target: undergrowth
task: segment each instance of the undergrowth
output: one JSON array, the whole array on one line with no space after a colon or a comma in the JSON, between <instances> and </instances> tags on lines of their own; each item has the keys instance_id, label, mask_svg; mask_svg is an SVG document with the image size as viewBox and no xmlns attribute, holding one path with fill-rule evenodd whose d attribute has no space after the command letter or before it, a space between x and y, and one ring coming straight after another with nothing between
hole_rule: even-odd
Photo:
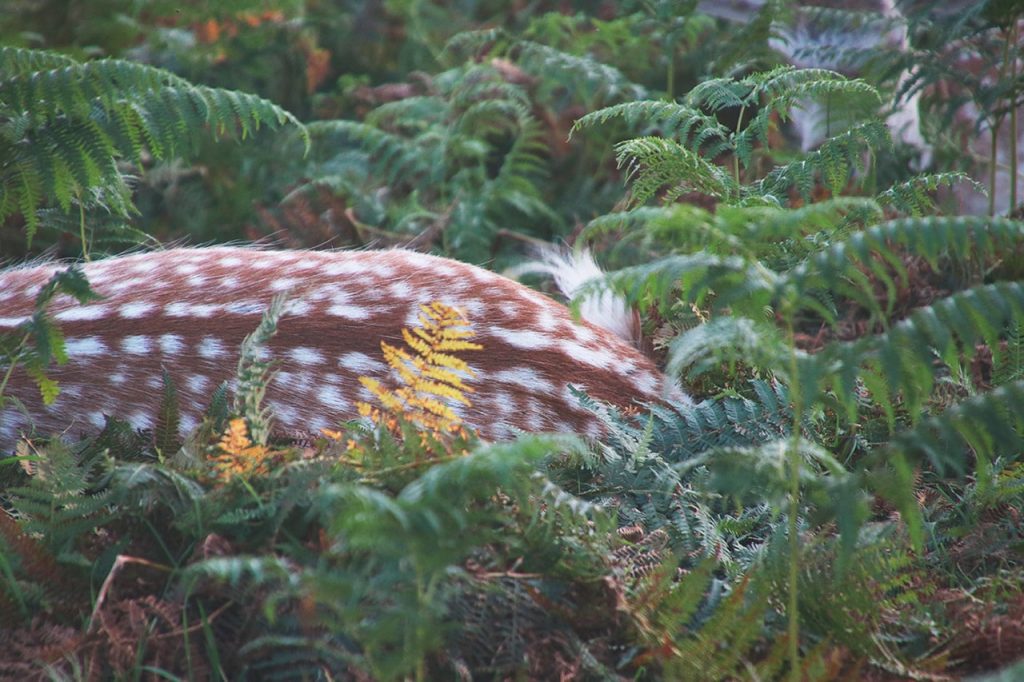
<instances>
[{"instance_id":1,"label":"undergrowth","mask_svg":"<svg viewBox=\"0 0 1024 682\"><path fill-rule=\"evenodd\" d=\"M779 64L769 39L822 22L857 28L868 18L842 10L799 10L769 1L744 25L727 27L692 3L627 3L613 16L570 15L533 7L503 30L483 28L490 9L471 2L458 17L426 2L334 15L311 3L238 3L211 18L188 13L157 28L135 25L155 55L229 82L238 57L272 34L264 58L300 48L310 92L296 98L313 119L304 125L268 99L202 85L130 59L87 61L52 51L2 47L0 100L0 218L22 243L70 232L84 257L109 238L147 240L131 218L163 177L189 207L189 174L260 214L295 244L329 241L439 250L472 262L506 263L517 242L571 235L616 269L588 290L613 289L640 309L652 351L695 397L694 405L646 404L624 414L581 393L576 398L606 425L601 440L530 434L508 443L484 443L456 417L474 395L474 326L487 323L434 303L396 345L379 339L393 382L363 381L374 400L360 406L362 420L325 430L311 443L278 442L262 395L274 374L263 353L284 303L278 299L240 351L236 392L220 387L195 434L179 439L178 394L167 376L155 432L141 435L114 417L98 436L81 441L25 440L0 465L0 671L13 678L432 679L941 679L1005 667L1022 651L1024 348L1020 247L1024 223L1009 217L956 215L953 198L982 186L997 194L995 145L980 184L972 178L978 158L947 163L959 110L974 105L991 141L1015 124L1021 91L1017 64L997 46L1020 31L1012 8L986 2L956 18L917 8L906 18L915 49L838 54L861 74ZM88 286L74 268L57 276L40 295L34 316L0 341L0 401L14 366L26 368L49 401L60 391L45 369L63 358L63 336L45 308L58 293L88 300ZM883 116L918 94L937 162L923 173L892 161L898 146ZM237 149L238 176L219 176L207 138L249 138L259 127L282 131ZM814 106L829 114L821 143L797 150L787 126ZM401 56L375 52L353 26L404 40ZM983 64L957 84L956 46L972 46ZM245 186L274 168L273 191L252 202ZM327 78L331 53L366 70ZM176 30L202 39L187 59ZM182 156L203 158L197 166L156 164ZM989 205L1015 206L1015 191ZM943 87L962 94L941 102Z\"/></svg>"}]
</instances>

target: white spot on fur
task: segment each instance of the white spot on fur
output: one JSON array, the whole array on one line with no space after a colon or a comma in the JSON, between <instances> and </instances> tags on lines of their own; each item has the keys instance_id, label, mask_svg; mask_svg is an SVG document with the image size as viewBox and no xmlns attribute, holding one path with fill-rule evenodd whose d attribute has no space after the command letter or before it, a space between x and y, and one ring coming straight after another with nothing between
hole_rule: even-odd
<instances>
[{"instance_id":1,"label":"white spot on fur","mask_svg":"<svg viewBox=\"0 0 1024 682\"><path fill-rule=\"evenodd\" d=\"M129 416L127 420L134 429L148 429L152 427L153 423L153 418L149 413L138 411Z\"/></svg>"},{"instance_id":2,"label":"white spot on fur","mask_svg":"<svg viewBox=\"0 0 1024 682\"><path fill-rule=\"evenodd\" d=\"M239 257L233 256L227 256L219 260L219 265L227 269L231 269L243 266L243 261Z\"/></svg>"},{"instance_id":3,"label":"white spot on fur","mask_svg":"<svg viewBox=\"0 0 1024 682\"><path fill-rule=\"evenodd\" d=\"M376 278L392 276L395 272L384 263L370 263L364 258L355 257L328 264L320 269L321 274L331 277L340 277L350 275L357 275Z\"/></svg>"},{"instance_id":4,"label":"white spot on fur","mask_svg":"<svg viewBox=\"0 0 1024 682\"><path fill-rule=\"evenodd\" d=\"M180 354L184 348L184 341L182 336L177 334L164 334L159 337L158 343L163 354L169 356Z\"/></svg>"},{"instance_id":5,"label":"white spot on fur","mask_svg":"<svg viewBox=\"0 0 1024 682\"><path fill-rule=\"evenodd\" d=\"M289 315L304 316L308 315L312 311L312 306L309 302L302 300L294 300L286 303L285 308L285 313Z\"/></svg>"},{"instance_id":6,"label":"white spot on fur","mask_svg":"<svg viewBox=\"0 0 1024 682\"><path fill-rule=\"evenodd\" d=\"M129 268L133 273L140 274L147 274L157 269L161 264L159 259L150 257L141 256L136 258Z\"/></svg>"},{"instance_id":7,"label":"white spot on fur","mask_svg":"<svg viewBox=\"0 0 1024 682\"><path fill-rule=\"evenodd\" d=\"M519 348L533 350L548 349L554 344L554 339L546 335L534 331L509 329L500 327L491 327L489 331L491 335L500 339L512 346Z\"/></svg>"},{"instance_id":8,"label":"white spot on fur","mask_svg":"<svg viewBox=\"0 0 1024 682\"><path fill-rule=\"evenodd\" d=\"M218 304L193 304L191 307L191 314L196 317L205 318L209 318L213 316L221 310L221 306Z\"/></svg>"},{"instance_id":9,"label":"white spot on fur","mask_svg":"<svg viewBox=\"0 0 1024 682\"><path fill-rule=\"evenodd\" d=\"M275 418L278 422L292 426L298 426L300 418L298 411L294 406L288 404L278 403L274 405L274 414Z\"/></svg>"},{"instance_id":10,"label":"white spot on fur","mask_svg":"<svg viewBox=\"0 0 1024 682\"><path fill-rule=\"evenodd\" d=\"M108 380L110 383L116 386L125 383L127 380L127 376L122 372L116 372L113 374L109 375Z\"/></svg>"},{"instance_id":11,"label":"white spot on fur","mask_svg":"<svg viewBox=\"0 0 1024 682\"><path fill-rule=\"evenodd\" d=\"M131 319L136 319L145 316L156 308L156 304L148 302L135 302L122 305L119 309L119 314L122 318Z\"/></svg>"},{"instance_id":12,"label":"white spot on fur","mask_svg":"<svg viewBox=\"0 0 1024 682\"><path fill-rule=\"evenodd\" d=\"M209 318L221 310L220 304L191 304L180 302L167 304L164 308L164 312L167 316L174 317L190 317Z\"/></svg>"},{"instance_id":13,"label":"white spot on fur","mask_svg":"<svg viewBox=\"0 0 1024 682\"><path fill-rule=\"evenodd\" d=\"M71 321L94 320L100 319L108 315L110 311L109 306L99 305L87 305L73 308L56 313L54 316L57 320L64 321Z\"/></svg>"},{"instance_id":14,"label":"white spot on fur","mask_svg":"<svg viewBox=\"0 0 1024 682\"><path fill-rule=\"evenodd\" d=\"M199 419L194 415L190 413L181 415L179 425L180 423L180 431L185 434L188 434L195 430L199 423Z\"/></svg>"},{"instance_id":15,"label":"white spot on fur","mask_svg":"<svg viewBox=\"0 0 1024 682\"><path fill-rule=\"evenodd\" d=\"M563 352L574 360L597 368L604 369L612 367L616 362L616 355L606 350L589 348L573 341L567 340L562 340L557 344Z\"/></svg>"},{"instance_id":16,"label":"white spot on fur","mask_svg":"<svg viewBox=\"0 0 1024 682\"><path fill-rule=\"evenodd\" d=\"M553 315L551 311L545 308L541 308L538 312L537 316L534 322L536 326L545 331L553 331L559 324L559 320Z\"/></svg>"},{"instance_id":17,"label":"white spot on fur","mask_svg":"<svg viewBox=\"0 0 1024 682\"><path fill-rule=\"evenodd\" d=\"M209 336L205 336L198 345L196 349L199 356L205 359L213 360L224 357L227 353L222 342L217 338Z\"/></svg>"},{"instance_id":18,"label":"white spot on fur","mask_svg":"<svg viewBox=\"0 0 1024 682\"><path fill-rule=\"evenodd\" d=\"M275 292L281 292L293 289L300 283L300 280L293 278L286 277L272 281L269 288Z\"/></svg>"},{"instance_id":19,"label":"white spot on fur","mask_svg":"<svg viewBox=\"0 0 1024 682\"><path fill-rule=\"evenodd\" d=\"M383 362L361 352L351 352L339 357L338 362L339 366L355 374L362 374L379 373L387 370L387 365Z\"/></svg>"},{"instance_id":20,"label":"white spot on fur","mask_svg":"<svg viewBox=\"0 0 1024 682\"><path fill-rule=\"evenodd\" d=\"M188 390L194 393L204 393L209 385L210 381L208 376L200 374L195 374L188 376L185 383Z\"/></svg>"},{"instance_id":21,"label":"white spot on fur","mask_svg":"<svg viewBox=\"0 0 1024 682\"><path fill-rule=\"evenodd\" d=\"M411 285L404 281L399 280L391 283L388 287L390 293L395 299L404 300L411 298L413 294L413 291Z\"/></svg>"},{"instance_id":22,"label":"white spot on fur","mask_svg":"<svg viewBox=\"0 0 1024 682\"><path fill-rule=\"evenodd\" d=\"M349 401L345 398L337 387L328 385L320 388L317 392L317 401L323 405L335 411L344 411L350 407Z\"/></svg>"},{"instance_id":23,"label":"white spot on fur","mask_svg":"<svg viewBox=\"0 0 1024 682\"><path fill-rule=\"evenodd\" d=\"M151 339L143 335L131 335L124 337L121 342L121 350L129 354L142 355L150 354L152 347Z\"/></svg>"},{"instance_id":24,"label":"white spot on fur","mask_svg":"<svg viewBox=\"0 0 1024 682\"><path fill-rule=\"evenodd\" d=\"M339 304L337 303L328 308L327 313L333 316L354 320L363 320L369 317L370 311L364 307L346 304Z\"/></svg>"},{"instance_id":25,"label":"white spot on fur","mask_svg":"<svg viewBox=\"0 0 1024 682\"><path fill-rule=\"evenodd\" d=\"M190 308L189 304L182 302L173 302L164 306L164 314L171 317L186 317L190 316L189 308Z\"/></svg>"},{"instance_id":26,"label":"white spot on fur","mask_svg":"<svg viewBox=\"0 0 1024 682\"><path fill-rule=\"evenodd\" d=\"M0 327L17 327L28 319L28 317L0 317Z\"/></svg>"},{"instance_id":27,"label":"white spot on fur","mask_svg":"<svg viewBox=\"0 0 1024 682\"><path fill-rule=\"evenodd\" d=\"M61 385L60 397L79 398L83 395L83 388L81 385L69 384Z\"/></svg>"},{"instance_id":28,"label":"white spot on fur","mask_svg":"<svg viewBox=\"0 0 1024 682\"><path fill-rule=\"evenodd\" d=\"M315 383L313 375L309 372L293 372L281 371L276 374L275 378L275 382L280 386L296 392L303 393L311 390Z\"/></svg>"},{"instance_id":29,"label":"white spot on fur","mask_svg":"<svg viewBox=\"0 0 1024 682\"><path fill-rule=\"evenodd\" d=\"M106 419L105 414L101 411L92 411L88 416L88 421L94 426L98 428L104 427L106 423Z\"/></svg>"},{"instance_id":30,"label":"white spot on fur","mask_svg":"<svg viewBox=\"0 0 1024 682\"><path fill-rule=\"evenodd\" d=\"M308 427L311 432L316 433L320 433L322 430L330 427L330 423L323 417L317 417L308 421Z\"/></svg>"},{"instance_id":31,"label":"white spot on fur","mask_svg":"<svg viewBox=\"0 0 1024 682\"><path fill-rule=\"evenodd\" d=\"M279 267L280 263L275 259L266 257L271 255L270 251L265 253L261 254L262 258L251 259L247 267L253 269L260 270L264 270Z\"/></svg>"},{"instance_id":32,"label":"white spot on fur","mask_svg":"<svg viewBox=\"0 0 1024 682\"><path fill-rule=\"evenodd\" d=\"M540 373L528 367L519 367L512 369L508 369L495 372L490 375L489 379L496 382L515 385L532 392L549 392L554 390L553 384L542 376Z\"/></svg>"},{"instance_id":33,"label":"white spot on fur","mask_svg":"<svg viewBox=\"0 0 1024 682\"><path fill-rule=\"evenodd\" d=\"M90 337L74 338L67 338L65 344L65 348L69 356L91 356L103 354L107 352L107 348L101 339L95 335Z\"/></svg>"},{"instance_id":34,"label":"white spot on fur","mask_svg":"<svg viewBox=\"0 0 1024 682\"><path fill-rule=\"evenodd\" d=\"M299 364L308 365L324 363L325 359L321 352L315 348L305 347L296 347L288 350L288 356Z\"/></svg>"},{"instance_id":35,"label":"white spot on fur","mask_svg":"<svg viewBox=\"0 0 1024 682\"><path fill-rule=\"evenodd\" d=\"M632 377L633 383L641 393L650 394L654 394L659 391L661 382L651 372L642 372L636 376Z\"/></svg>"},{"instance_id":36,"label":"white spot on fur","mask_svg":"<svg viewBox=\"0 0 1024 682\"><path fill-rule=\"evenodd\" d=\"M224 308L226 312L234 314L247 315L259 315L265 310L266 306L254 301L242 301L240 302L234 302L227 304Z\"/></svg>"}]
</instances>

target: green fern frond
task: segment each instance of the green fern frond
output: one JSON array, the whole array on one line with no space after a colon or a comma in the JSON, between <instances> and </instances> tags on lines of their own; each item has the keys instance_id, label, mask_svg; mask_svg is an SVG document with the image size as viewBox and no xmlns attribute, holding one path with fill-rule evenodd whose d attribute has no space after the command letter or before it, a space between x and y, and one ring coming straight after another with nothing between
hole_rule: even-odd
<instances>
[{"instance_id":1,"label":"green fern frond","mask_svg":"<svg viewBox=\"0 0 1024 682\"><path fill-rule=\"evenodd\" d=\"M73 559L78 551L76 545L81 536L114 519L118 513L112 507L115 492L107 486L107 466L98 452L80 454L56 439L44 446L39 456L26 459L32 472L27 484L8 488L4 491L7 501L20 517L20 525L25 532L38 535L58 558Z\"/></svg>"},{"instance_id":2,"label":"green fern frond","mask_svg":"<svg viewBox=\"0 0 1024 682\"><path fill-rule=\"evenodd\" d=\"M761 315L771 299L771 292L781 283L777 274L759 263L752 263L740 256L721 256L704 252L694 254L671 256L642 265L625 268L609 274L604 281L589 282L581 291L581 295L609 286L626 296L628 300L657 304L661 310L668 311L678 300L680 291L687 301L699 305L707 300L710 292L715 291L715 306L733 306L739 313L748 312L753 316Z\"/></svg>"},{"instance_id":3,"label":"green fern frond","mask_svg":"<svg viewBox=\"0 0 1024 682\"><path fill-rule=\"evenodd\" d=\"M508 38L508 33L502 28L494 27L460 32L448 39L443 49L442 55L455 59L464 60L477 55L494 45L495 43Z\"/></svg>"},{"instance_id":4,"label":"green fern frond","mask_svg":"<svg viewBox=\"0 0 1024 682\"><path fill-rule=\"evenodd\" d=\"M529 72L549 76L553 72L565 74L574 84L574 89L587 101L618 99L636 100L646 97L646 89L631 81L618 69L590 57L573 55L546 45L530 41L518 41L514 47L514 51L518 58L518 63Z\"/></svg>"},{"instance_id":5,"label":"green fern frond","mask_svg":"<svg viewBox=\"0 0 1024 682\"><path fill-rule=\"evenodd\" d=\"M790 352L787 342L775 327L767 323L758 324L751 318L739 316L723 316L711 320L686 331L679 335L670 345L667 371L674 376L681 374L684 368L688 368L687 376L694 378L724 362L734 363L741 361L755 368L783 367Z\"/></svg>"},{"instance_id":6,"label":"green fern frond","mask_svg":"<svg viewBox=\"0 0 1024 682\"><path fill-rule=\"evenodd\" d=\"M253 442L257 445L266 445L271 429L272 416L268 407L262 405L263 398L271 378L270 371L271 363L263 358L266 345L276 332L278 323L283 314L287 298L287 292L275 296L264 313L256 330L245 337L241 346L236 376L237 383L233 403L232 412L246 419Z\"/></svg>"},{"instance_id":7,"label":"green fern frond","mask_svg":"<svg viewBox=\"0 0 1024 682\"><path fill-rule=\"evenodd\" d=\"M969 460L967 447L973 455L978 484L983 486L990 479L989 472L992 460L999 456L1010 456L1017 458L1022 448L1024 420L1024 381L1016 381L996 388L983 394L969 398L939 414L923 420L912 428L899 433L875 455L876 461L883 462L895 456L925 457L938 473L953 471L962 474L967 471Z\"/></svg>"},{"instance_id":8,"label":"green fern frond","mask_svg":"<svg viewBox=\"0 0 1024 682\"><path fill-rule=\"evenodd\" d=\"M388 184L405 183L415 183L420 180L440 180L439 171L444 166L440 163L443 152L439 139L429 139L429 145L412 145L403 137L366 124L347 121L336 120L310 123L309 129L311 136L319 142L319 146L332 149L339 145L356 146L362 149L375 172L380 174Z\"/></svg>"},{"instance_id":9,"label":"green fern frond","mask_svg":"<svg viewBox=\"0 0 1024 682\"><path fill-rule=\"evenodd\" d=\"M919 175L891 187L878 195L877 200L880 204L898 212L915 217L933 213L935 208L935 202L929 194L943 187L950 187L962 183L970 185L972 189L984 195L988 193L985 187L961 171Z\"/></svg>"},{"instance_id":10,"label":"green fern frond","mask_svg":"<svg viewBox=\"0 0 1024 682\"><path fill-rule=\"evenodd\" d=\"M771 107L779 111L787 109L802 99L826 99L841 98L841 103L856 103L861 109L874 110L882 105L882 98L877 88L860 79L849 79L841 74L827 69L813 68L798 69L784 65L768 72L752 75L750 78L767 97Z\"/></svg>"},{"instance_id":11,"label":"green fern frond","mask_svg":"<svg viewBox=\"0 0 1024 682\"><path fill-rule=\"evenodd\" d=\"M262 127L277 128L292 124L301 132L308 152L309 141L304 128L293 116L268 101L252 95L191 84L170 72L143 64L113 59L79 63L60 55L40 51L6 47L0 49L0 118L4 123L0 137L0 220L16 211L24 215L29 245L39 226L38 210L45 207L51 196L65 213L76 202L87 208L102 207L123 218L131 213L130 191L115 164L118 157L138 161L145 147L158 159L193 152L202 138L238 137L244 139Z\"/></svg>"},{"instance_id":12,"label":"green fern frond","mask_svg":"<svg viewBox=\"0 0 1024 682\"><path fill-rule=\"evenodd\" d=\"M855 410L854 368L867 366L869 374L861 376L872 383L876 390L875 400L890 405L903 402L914 415L928 397L934 384L935 361L940 358L949 367L957 367L961 357L971 358L981 342L995 348L1008 328L1024 319L1024 283L1004 282L971 288L916 310L885 333L826 349L828 362L835 363L834 370L841 381L836 390L849 412ZM884 384L871 377L885 377ZM877 394L877 389L885 389L882 395Z\"/></svg>"},{"instance_id":13,"label":"green fern frond","mask_svg":"<svg viewBox=\"0 0 1024 682\"><path fill-rule=\"evenodd\" d=\"M817 149L783 166L775 168L750 188L750 194L783 197L790 188L795 188L806 201L810 199L816 177L819 173L833 195L839 194L851 180L855 173L863 174L865 170L863 152L883 147L891 141L888 129L882 120L874 120L857 125L849 130L827 140Z\"/></svg>"},{"instance_id":14,"label":"green fern frond","mask_svg":"<svg viewBox=\"0 0 1024 682\"><path fill-rule=\"evenodd\" d=\"M1024 223L1008 219L962 216L952 217L905 218L886 222L852 234L844 240L835 242L781 278L780 285L803 293L818 289L828 289L852 298L876 311L874 285L863 274L869 271L883 282L891 282L890 269L895 272L903 286L907 286L907 273L895 249L900 248L925 259L933 269L938 269L940 258L947 255L961 259L990 256L1013 249L1024 234ZM895 288L890 284L887 288L887 300L891 306Z\"/></svg>"},{"instance_id":15,"label":"green fern frond","mask_svg":"<svg viewBox=\"0 0 1024 682\"><path fill-rule=\"evenodd\" d=\"M657 100L645 100L618 104L586 114L574 123L569 135L585 128L603 124L620 117L632 128L657 129L662 135L678 139L694 152L712 158L727 150L731 133L715 117L691 106Z\"/></svg>"},{"instance_id":16,"label":"green fern frond","mask_svg":"<svg viewBox=\"0 0 1024 682\"><path fill-rule=\"evenodd\" d=\"M1024 321L1019 321L1008 325L1005 336L1005 347L1001 344L990 346L993 357L991 382L996 386L1016 381L1024 377Z\"/></svg>"},{"instance_id":17,"label":"green fern frond","mask_svg":"<svg viewBox=\"0 0 1024 682\"><path fill-rule=\"evenodd\" d=\"M626 181L633 181L631 192L633 204L642 204L666 187L663 203L671 203L686 192L697 191L719 199L727 200L736 194L737 189L728 174L680 144L668 139L656 137L643 137L620 142L615 147L617 165L626 170Z\"/></svg>"}]
</instances>

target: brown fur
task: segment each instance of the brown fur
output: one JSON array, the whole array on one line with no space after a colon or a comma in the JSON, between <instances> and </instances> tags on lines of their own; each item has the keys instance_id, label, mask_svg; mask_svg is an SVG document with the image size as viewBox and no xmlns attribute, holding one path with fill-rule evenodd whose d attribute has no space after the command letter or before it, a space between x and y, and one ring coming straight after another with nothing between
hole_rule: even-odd
<instances>
[{"instance_id":1,"label":"brown fur","mask_svg":"<svg viewBox=\"0 0 1024 682\"><path fill-rule=\"evenodd\" d=\"M381 358L380 341L401 345L401 328L412 326L420 305L436 300L462 309L484 350L461 354L478 375L470 381L472 406L464 410L465 421L490 440L510 437L517 431L574 431L596 436L601 430L593 415L582 409L566 389L570 383L596 398L626 407L634 401L655 401L661 397L663 378L647 358L608 331L585 322L574 322L567 308L507 278L455 261L403 251L325 252L273 252L223 247L171 250L126 256L85 265L85 273L104 299L82 307L62 296L51 308L69 342L69 363L48 371L63 389L55 404L45 408L27 375L16 369L7 392L25 404L36 429L48 432L67 430L72 435L97 429L104 414L127 418L140 428L150 427L161 400L161 367L168 369L180 395L184 429L195 424L216 386L234 375L241 340L254 329L276 289L288 291L288 306L269 348L278 372L266 395L280 429L311 432L353 418L355 401L371 399L357 378L370 375L392 385L394 380ZM35 294L57 268L51 264L0 272L0 333L11 330L19 319L31 314ZM8 450L15 434L29 427L13 408L0 411L0 447ZM215 339L223 355L202 357L203 340Z\"/></svg>"}]
</instances>

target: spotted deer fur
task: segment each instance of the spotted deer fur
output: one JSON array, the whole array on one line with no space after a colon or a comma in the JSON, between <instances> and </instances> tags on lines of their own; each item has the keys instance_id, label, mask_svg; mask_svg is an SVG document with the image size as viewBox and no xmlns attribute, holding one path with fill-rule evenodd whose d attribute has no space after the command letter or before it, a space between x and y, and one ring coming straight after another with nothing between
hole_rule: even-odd
<instances>
[{"instance_id":1,"label":"spotted deer fur","mask_svg":"<svg viewBox=\"0 0 1024 682\"><path fill-rule=\"evenodd\" d=\"M570 391L572 385L599 399L625 407L636 401L655 401L665 397L665 378L647 358L613 333L587 321L575 321L565 306L516 282L477 267L442 258L402 250L333 252L267 251L230 247L215 247L139 253L90 263L83 270L102 299L82 306L61 295L49 308L65 335L69 362L49 369L62 392L52 405L44 406L28 375L16 369L6 391L26 406L29 418L9 404L0 411L0 448L8 452L14 440L31 427L44 434L59 432L73 436L98 430L110 414L127 420L138 429L152 429L162 396L163 369L167 370L178 390L183 434L196 427L215 387L233 376L242 339L255 328L274 294L287 292L287 305L269 349L277 371L265 395L279 432L313 434L356 416L355 402L373 400L357 379L362 375L393 382L380 351L381 340L400 345L402 328L416 325L420 305L436 300L463 311L484 350L464 354L475 373L471 407L458 407L466 423L488 439L507 439L519 431L570 431L597 436L601 426ZM51 264L0 271L0 333L11 330L32 313L35 296L59 266Z\"/></svg>"}]
</instances>

